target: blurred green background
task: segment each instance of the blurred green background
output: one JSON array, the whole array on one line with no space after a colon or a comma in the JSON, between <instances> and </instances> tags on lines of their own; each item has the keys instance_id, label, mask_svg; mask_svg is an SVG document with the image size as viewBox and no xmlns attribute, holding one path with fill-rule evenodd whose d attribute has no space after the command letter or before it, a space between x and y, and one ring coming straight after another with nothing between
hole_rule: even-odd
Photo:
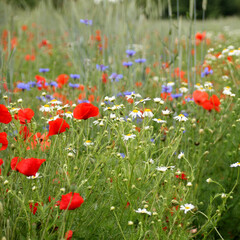
<instances>
[{"instance_id":1,"label":"blurred green background","mask_svg":"<svg viewBox=\"0 0 240 240\"><path fill-rule=\"evenodd\" d=\"M189 7L191 0L170 0L172 1L166 0L131 0L135 1L136 5L140 11L138 13L143 13L146 17L153 16L157 18L162 17L168 17L168 2L171 2L173 17L176 17L179 9L179 14L184 16L189 11ZM240 16L240 0L233 0L229 1L223 0L214 0L206 1L196 0L196 4L197 16L198 19L202 18L202 6L203 2L207 2L207 8L205 14L205 18L216 18L226 16L234 16L232 15ZM56 8L63 8L64 4L70 1L74 1L76 2L79 0L0 0L0 2L4 2L20 8L33 8L37 6L41 1L45 1L46 3L51 4ZM154 10L155 14L151 14ZM121 0L124 1L131 1L129 0ZM106 0L102 0L103 3Z\"/></svg>"}]
</instances>

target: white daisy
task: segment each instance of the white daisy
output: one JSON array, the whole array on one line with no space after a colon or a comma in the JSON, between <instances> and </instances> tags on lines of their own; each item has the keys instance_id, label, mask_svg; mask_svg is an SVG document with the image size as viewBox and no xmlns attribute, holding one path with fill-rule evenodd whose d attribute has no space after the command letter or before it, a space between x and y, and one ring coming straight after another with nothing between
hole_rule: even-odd
<instances>
[{"instance_id":1,"label":"white daisy","mask_svg":"<svg viewBox=\"0 0 240 240\"><path fill-rule=\"evenodd\" d=\"M184 157L184 153L182 152L178 155L178 159L182 159Z\"/></svg>"},{"instance_id":2,"label":"white daisy","mask_svg":"<svg viewBox=\"0 0 240 240\"><path fill-rule=\"evenodd\" d=\"M59 115L55 115L57 116L52 117L46 121L49 123L51 121L53 121L61 117Z\"/></svg>"},{"instance_id":3,"label":"white daisy","mask_svg":"<svg viewBox=\"0 0 240 240\"><path fill-rule=\"evenodd\" d=\"M230 165L230 167L240 167L240 163L238 162L235 163Z\"/></svg>"},{"instance_id":4,"label":"white daisy","mask_svg":"<svg viewBox=\"0 0 240 240\"><path fill-rule=\"evenodd\" d=\"M157 167L156 170L162 172L163 172L167 171L168 167Z\"/></svg>"},{"instance_id":5,"label":"white daisy","mask_svg":"<svg viewBox=\"0 0 240 240\"><path fill-rule=\"evenodd\" d=\"M153 114L151 110L149 109L145 109L143 115L143 117L151 117L149 118L153 117Z\"/></svg>"},{"instance_id":6,"label":"white daisy","mask_svg":"<svg viewBox=\"0 0 240 240\"><path fill-rule=\"evenodd\" d=\"M180 89L179 87L179 91L182 93L186 93L188 90L189 89L185 87L181 87Z\"/></svg>"},{"instance_id":7,"label":"white daisy","mask_svg":"<svg viewBox=\"0 0 240 240\"><path fill-rule=\"evenodd\" d=\"M184 122L188 120L189 119L182 114L179 115L174 117L174 119L179 121L180 122Z\"/></svg>"},{"instance_id":8,"label":"white daisy","mask_svg":"<svg viewBox=\"0 0 240 240\"><path fill-rule=\"evenodd\" d=\"M41 177L40 173L37 172L34 177L34 175L32 176L28 176L27 179L33 179L42 178L42 175Z\"/></svg>"},{"instance_id":9,"label":"white daisy","mask_svg":"<svg viewBox=\"0 0 240 240\"><path fill-rule=\"evenodd\" d=\"M72 120L73 116L73 113L69 111L65 113L64 112L64 116L67 118L71 118Z\"/></svg>"},{"instance_id":10,"label":"white daisy","mask_svg":"<svg viewBox=\"0 0 240 240\"><path fill-rule=\"evenodd\" d=\"M180 206L180 210L184 210L185 215L188 211L190 211L195 208L195 206L191 204L185 204Z\"/></svg>"},{"instance_id":11,"label":"white daisy","mask_svg":"<svg viewBox=\"0 0 240 240\"><path fill-rule=\"evenodd\" d=\"M158 123L166 123L166 121L159 118L160 119L155 118L152 120Z\"/></svg>"},{"instance_id":12,"label":"white daisy","mask_svg":"<svg viewBox=\"0 0 240 240\"><path fill-rule=\"evenodd\" d=\"M91 140L87 140L84 142L84 146L91 146L95 144L91 141Z\"/></svg>"},{"instance_id":13,"label":"white daisy","mask_svg":"<svg viewBox=\"0 0 240 240\"><path fill-rule=\"evenodd\" d=\"M141 112L137 110L132 110L134 111L130 112L129 116L132 118L137 118L137 117L141 118L142 117L142 113Z\"/></svg>"},{"instance_id":14,"label":"white daisy","mask_svg":"<svg viewBox=\"0 0 240 240\"><path fill-rule=\"evenodd\" d=\"M123 135L123 140L126 141L130 139L135 139L136 135L134 134L130 134L124 135L123 133L122 137Z\"/></svg>"},{"instance_id":15,"label":"white daisy","mask_svg":"<svg viewBox=\"0 0 240 240\"><path fill-rule=\"evenodd\" d=\"M135 101L135 106L139 104L140 103L141 103L145 104L146 102L151 100L149 97L148 98L142 99L136 102Z\"/></svg>"},{"instance_id":16,"label":"white daisy","mask_svg":"<svg viewBox=\"0 0 240 240\"><path fill-rule=\"evenodd\" d=\"M144 207L143 209L139 208L137 209L139 210L135 210L135 212L140 213L147 214L151 216L152 213L149 211L147 211Z\"/></svg>"},{"instance_id":17,"label":"white daisy","mask_svg":"<svg viewBox=\"0 0 240 240\"><path fill-rule=\"evenodd\" d=\"M160 98L154 98L154 100L153 98L154 102L158 103L162 105L164 104L164 101Z\"/></svg>"},{"instance_id":18,"label":"white daisy","mask_svg":"<svg viewBox=\"0 0 240 240\"><path fill-rule=\"evenodd\" d=\"M166 110L162 110L162 114L165 115L170 115L171 113L171 111L167 109Z\"/></svg>"},{"instance_id":19,"label":"white daisy","mask_svg":"<svg viewBox=\"0 0 240 240\"><path fill-rule=\"evenodd\" d=\"M47 103L50 104L54 104L61 105L62 103L62 102L55 99L54 99L49 102Z\"/></svg>"},{"instance_id":20,"label":"white daisy","mask_svg":"<svg viewBox=\"0 0 240 240\"><path fill-rule=\"evenodd\" d=\"M42 112L49 112L53 111L53 108L52 107L48 105L43 105L45 106L41 106L39 110Z\"/></svg>"}]
</instances>

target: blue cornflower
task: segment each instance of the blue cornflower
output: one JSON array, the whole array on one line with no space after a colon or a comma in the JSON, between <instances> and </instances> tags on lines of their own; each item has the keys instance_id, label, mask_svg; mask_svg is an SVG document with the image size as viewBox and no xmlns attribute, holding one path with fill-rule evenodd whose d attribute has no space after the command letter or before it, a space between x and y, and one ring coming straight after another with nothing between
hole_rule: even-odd
<instances>
[{"instance_id":1,"label":"blue cornflower","mask_svg":"<svg viewBox=\"0 0 240 240\"><path fill-rule=\"evenodd\" d=\"M125 158L125 154L124 153L120 153L120 156L123 158Z\"/></svg>"},{"instance_id":2,"label":"blue cornflower","mask_svg":"<svg viewBox=\"0 0 240 240\"><path fill-rule=\"evenodd\" d=\"M150 140L153 144L155 142L154 138L151 138Z\"/></svg>"},{"instance_id":3,"label":"blue cornflower","mask_svg":"<svg viewBox=\"0 0 240 240\"><path fill-rule=\"evenodd\" d=\"M36 98L41 101L46 102L47 101L45 97L43 96L37 96Z\"/></svg>"},{"instance_id":4,"label":"blue cornflower","mask_svg":"<svg viewBox=\"0 0 240 240\"><path fill-rule=\"evenodd\" d=\"M18 85L17 83L17 88L24 90L28 90L29 92L30 88L30 85L26 83L19 83Z\"/></svg>"},{"instance_id":5,"label":"blue cornflower","mask_svg":"<svg viewBox=\"0 0 240 240\"><path fill-rule=\"evenodd\" d=\"M140 58L138 59L136 59L135 62L138 63L145 63L146 61L146 59Z\"/></svg>"},{"instance_id":6,"label":"blue cornflower","mask_svg":"<svg viewBox=\"0 0 240 240\"><path fill-rule=\"evenodd\" d=\"M90 101L88 100L82 100L78 99L78 102L79 104L84 103L90 103Z\"/></svg>"},{"instance_id":7,"label":"blue cornflower","mask_svg":"<svg viewBox=\"0 0 240 240\"><path fill-rule=\"evenodd\" d=\"M117 93L116 97L117 96L118 97L122 97L123 95L121 92Z\"/></svg>"},{"instance_id":8,"label":"blue cornflower","mask_svg":"<svg viewBox=\"0 0 240 240\"><path fill-rule=\"evenodd\" d=\"M177 93L175 94L171 94L171 97L174 98L178 98L183 96L183 94L181 93Z\"/></svg>"},{"instance_id":9,"label":"blue cornflower","mask_svg":"<svg viewBox=\"0 0 240 240\"><path fill-rule=\"evenodd\" d=\"M100 64L96 64L96 69L100 71L104 71L103 72L107 70L108 68L108 66L104 66L103 64L99 65Z\"/></svg>"},{"instance_id":10,"label":"blue cornflower","mask_svg":"<svg viewBox=\"0 0 240 240\"><path fill-rule=\"evenodd\" d=\"M172 86L170 86L162 85L162 93L171 93L172 91Z\"/></svg>"},{"instance_id":11,"label":"blue cornflower","mask_svg":"<svg viewBox=\"0 0 240 240\"><path fill-rule=\"evenodd\" d=\"M49 85L51 86L58 87L58 83L54 81L51 81Z\"/></svg>"},{"instance_id":12,"label":"blue cornflower","mask_svg":"<svg viewBox=\"0 0 240 240\"><path fill-rule=\"evenodd\" d=\"M50 69L48 68L40 68L39 71L41 73L45 73L50 71Z\"/></svg>"},{"instance_id":13,"label":"blue cornflower","mask_svg":"<svg viewBox=\"0 0 240 240\"><path fill-rule=\"evenodd\" d=\"M74 79L79 79L80 77L80 75L78 74L70 74L70 77Z\"/></svg>"},{"instance_id":14,"label":"blue cornflower","mask_svg":"<svg viewBox=\"0 0 240 240\"><path fill-rule=\"evenodd\" d=\"M69 83L69 86L73 88L78 88L79 86L79 84L77 84Z\"/></svg>"},{"instance_id":15,"label":"blue cornflower","mask_svg":"<svg viewBox=\"0 0 240 240\"><path fill-rule=\"evenodd\" d=\"M52 100L54 99L54 97L50 95L46 95L45 97L47 98L45 99Z\"/></svg>"},{"instance_id":16,"label":"blue cornflower","mask_svg":"<svg viewBox=\"0 0 240 240\"><path fill-rule=\"evenodd\" d=\"M124 95L125 96L133 94L135 94L135 91L133 91L129 92L131 91L127 91L123 93Z\"/></svg>"},{"instance_id":17,"label":"blue cornflower","mask_svg":"<svg viewBox=\"0 0 240 240\"><path fill-rule=\"evenodd\" d=\"M208 67L207 66L201 74L201 76L202 78L209 75L209 74L213 74L213 70L211 68L210 71Z\"/></svg>"},{"instance_id":18,"label":"blue cornflower","mask_svg":"<svg viewBox=\"0 0 240 240\"><path fill-rule=\"evenodd\" d=\"M80 19L80 22L85 24L86 25L92 25L92 20L82 19Z\"/></svg>"},{"instance_id":19,"label":"blue cornflower","mask_svg":"<svg viewBox=\"0 0 240 240\"><path fill-rule=\"evenodd\" d=\"M130 57L131 57L137 53L133 50L129 50L131 49L127 50L126 49L127 56Z\"/></svg>"},{"instance_id":20,"label":"blue cornflower","mask_svg":"<svg viewBox=\"0 0 240 240\"><path fill-rule=\"evenodd\" d=\"M29 81L27 84L31 87L35 87L37 85L36 82L32 81Z\"/></svg>"},{"instance_id":21,"label":"blue cornflower","mask_svg":"<svg viewBox=\"0 0 240 240\"><path fill-rule=\"evenodd\" d=\"M128 67L132 66L134 64L131 62L123 62L123 66Z\"/></svg>"},{"instance_id":22,"label":"blue cornflower","mask_svg":"<svg viewBox=\"0 0 240 240\"><path fill-rule=\"evenodd\" d=\"M109 77L113 83L113 81L119 82L119 80L123 78L123 75L122 74L112 73L110 77Z\"/></svg>"}]
</instances>

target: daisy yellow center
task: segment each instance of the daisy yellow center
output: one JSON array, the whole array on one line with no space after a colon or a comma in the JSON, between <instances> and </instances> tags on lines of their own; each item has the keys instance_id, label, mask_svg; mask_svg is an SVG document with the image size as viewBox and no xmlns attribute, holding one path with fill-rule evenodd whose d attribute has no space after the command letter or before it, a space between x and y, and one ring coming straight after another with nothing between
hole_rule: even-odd
<instances>
[{"instance_id":1,"label":"daisy yellow center","mask_svg":"<svg viewBox=\"0 0 240 240\"><path fill-rule=\"evenodd\" d=\"M182 114L180 114L179 117L184 117L184 115Z\"/></svg>"},{"instance_id":2,"label":"daisy yellow center","mask_svg":"<svg viewBox=\"0 0 240 240\"><path fill-rule=\"evenodd\" d=\"M86 143L91 143L91 140L87 140Z\"/></svg>"},{"instance_id":3,"label":"daisy yellow center","mask_svg":"<svg viewBox=\"0 0 240 240\"><path fill-rule=\"evenodd\" d=\"M138 113L138 110L133 110L134 113Z\"/></svg>"},{"instance_id":4,"label":"daisy yellow center","mask_svg":"<svg viewBox=\"0 0 240 240\"><path fill-rule=\"evenodd\" d=\"M50 106L48 105L44 105L45 108L46 106L46 108Z\"/></svg>"},{"instance_id":5,"label":"daisy yellow center","mask_svg":"<svg viewBox=\"0 0 240 240\"><path fill-rule=\"evenodd\" d=\"M145 112L151 112L151 110L149 109L145 109Z\"/></svg>"},{"instance_id":6,"label":"daisy yellow center","mask_svg":"<svg viewBox=\"0 0 240 240\"><path fill-rule=\"evenodd\" d=\"M240 165L240 163L237 163L237 165Z\"/></svg>"},{"instance_id":7,"label":"daisy yellow center","mask_svg":"<svg viewBox=\"0 0 240 240\"><path fill-rule=\"evenodd\" d=\"M161 119L157 119L159 121L163 121Z\"/></svg>"},{"instance_id":8,"label":"daisy yellow center","mask_svg":"<svg viewBox=\"0 0 240 240\"><path fill-rule=\"evenodd\" d=\"M128 134L125 136L131 136L133 134Z\"/></svg>"},{"instance_id":9,"label":"daisy yellow center","mask_svg":"<svg viewBox=\"0 0 240 240\"><path fill-rule=\"evenodd\" d=\"M187 208L187 210L191 208L189 207L185 207L186 210Z\"/></svg>"},{"instance_id":10,"label":"daisy yellow center","mask_svg":"<svg viewBox=\"0 0 240 240\"><path fill-rule=\"evenodd\" d=\"M50 102L56 102L58 100L54 99Z\"/></svg>"},{"instance_id":11,"label":"daisy yellow center","mask_svg":"<svg viewBox=\"0 0 240 240\"><path fill-rule=\"evenodd\" d=\"M69 111L65 113L70 114L72 113Z\"/></svg>"}]
</instances>

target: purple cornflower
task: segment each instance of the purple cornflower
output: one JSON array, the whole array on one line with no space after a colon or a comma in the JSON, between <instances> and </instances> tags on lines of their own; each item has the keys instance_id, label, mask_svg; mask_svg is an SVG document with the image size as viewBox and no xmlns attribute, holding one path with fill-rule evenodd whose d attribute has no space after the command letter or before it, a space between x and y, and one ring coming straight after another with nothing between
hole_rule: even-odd
<instances>
[{"instance_id":1,"label":"purple cornflower","mask_svg":"<svg viewBox=\"0 0 240 240\"><path fill-rule=\"evenodd\" d=\"M45 97L49 100L53 100L54 98L54 97L50 95L46 95Z\"/></svg>"},{"instance_id":2,"label":"purple cornflower","mask_svg":"<svg viewBox=\"0 0 240 240\"><path fill-rule=\"evenodd\" d=\"M183 96L183 94L181 93L177 93L175 94L171 94L171 97L174 98L178 98Z\"/></svg>"},{"instance_id":3,"label":"purple cornflower","mask_svg":"<svg viewBox=\"0 0 240 240\"><path fill-rule=\"evenodd\" d=\"M29 81L27 84L31 87L35 87L37 85L36 82L32 81Z\"/></svg>"},{"instance_id":4,"label":"purple cornflower","mask_svg":"<svg viewBox=\"0 0 240 240\"><path fill-rule=\"evenodd\" d=\"M123 75L122 74L112 73L110 77L109 77L113 83L113 81L118 82L119 82L119 80L123 78Z\"/></svg>"},{"instance_id":5,"label":"purple cornflower","mask_svg":"<svg viewBox=\"0 0 240 240\"><path fill-rule=\"evenodd\" d=\"M79 79L80 77L80 75L78 74L70 74L70 77L73 79Z\"/></svg>"},{"instance_id":6,"label":"purple cornflower","mask_svg":"<svg viewBox=\"0 0 240 240\"><path fill-rule=\"evenodd\" d=\"M211 68L210 71L208 67L207 66L201 74L201 76L202 78L209 75L209 74L213 74L213 70Z\"/></svg>"},{"instance_id":7,"label":"purple cornflower","mask_svg":"<svg viewBox=\"0 0 240 240\"><path fill-rule=\"evenodd\" d=\"M172 91L172 86L170 86L162 85L162 93L171 93Z\"/></svg>"},{"instance_id":8,"label":"purple cornflower","mask_svg":"<svg viewBox=\"0 0 240 240\"><path fill-rule=\"evenodd\" d=\"M140 59L136 59L135 62L138 63L145 63L146 61L146 59L142 58L138 58Z\"/></svg>"},{"instance_id":9,"label":"purple cornflower","mask_svg":"<svg viewBox=\"0 0 240 240\"><path fill-rule=\"evenodd\" d=\"M96 69L100 71L104 71L103 72L107 70L108 68L108 66L104 66L103 64L99 65L100 64L96 64Z\"/></svg>"},{"instance_id":10,"label":"purple cornflower","mask_svg":"<svg viewBox=\"0 0 240 240\"><path fill-rule=\"evenodd\" d=\"M86 25L92 25L92 20L82 19L80 19L80 22Z\"/></svg>"},{"instance_id":11,"label":"purple cornflower","mask_svg":"<svg viewBox=\"0 0 240 240\"><path fill-rule=\"evenodd\" d=\"M51 86L58 87L58 83L54 81L53 81L48 84Z\"/></svg>"},{"instance_id":12,"label":"purple cornflower","mask_svg":"<svg viewBox=\"0 0 240 240\"><path fill-rule=\"evenodd\" d=\"M123 66L128 67L132 66L134 64L131 62L123 62Z\"/></svg>"},{"instance_id":13,"label":"purple cornflower","mask_svg":"<svg viewBox=\"0 0 240 240\"><path fill-rule=\"evenodd\" d=\"M45 73L50 71L50 69L48 68L40 68L39 71L41 73Z\"/></svg>"},{"instance_id":14,"label":"purple cornflower","mask_svg":"<svg viewBox=\"0 0 240 240\"><path fill-rule=\"evenodd\" d=\"M127 50L126 49L127 57L131 57L135 55L137 53L133 50L129 50L131 49Z\"/></svg>"},{"instance_id":15,"label":"purple cornflower","mask_svg":"<svg viewBox=\"0 0 240 240\"><path fill-rule=\"evenodd\" d=\"M80 87L79 86L79 84L77 84L69 83L69 87L76 88Z\"/></svg>"},{"instance_id":16,"label":"purple cornflower","mask_svg":"<svg viewBox=\"0 0 240 240\"><path fill-rule=\"evenodd\" d=\"M78 99L78 102L79 104L84 103L90 103L90 101L88 100L82 100Z\"/></svg>"},{"instance_id":17,"label":"purple cornflower","mask_svg":"<svg viewBox=\"0 0 240 240\"><path fill-rule=\"evenodd\" d=\"M19 83L18 85L17 83L17 88L24 90L28 90L29 92L30 88L30 85L26 83Z\"/></svg>"}]
</instances>

